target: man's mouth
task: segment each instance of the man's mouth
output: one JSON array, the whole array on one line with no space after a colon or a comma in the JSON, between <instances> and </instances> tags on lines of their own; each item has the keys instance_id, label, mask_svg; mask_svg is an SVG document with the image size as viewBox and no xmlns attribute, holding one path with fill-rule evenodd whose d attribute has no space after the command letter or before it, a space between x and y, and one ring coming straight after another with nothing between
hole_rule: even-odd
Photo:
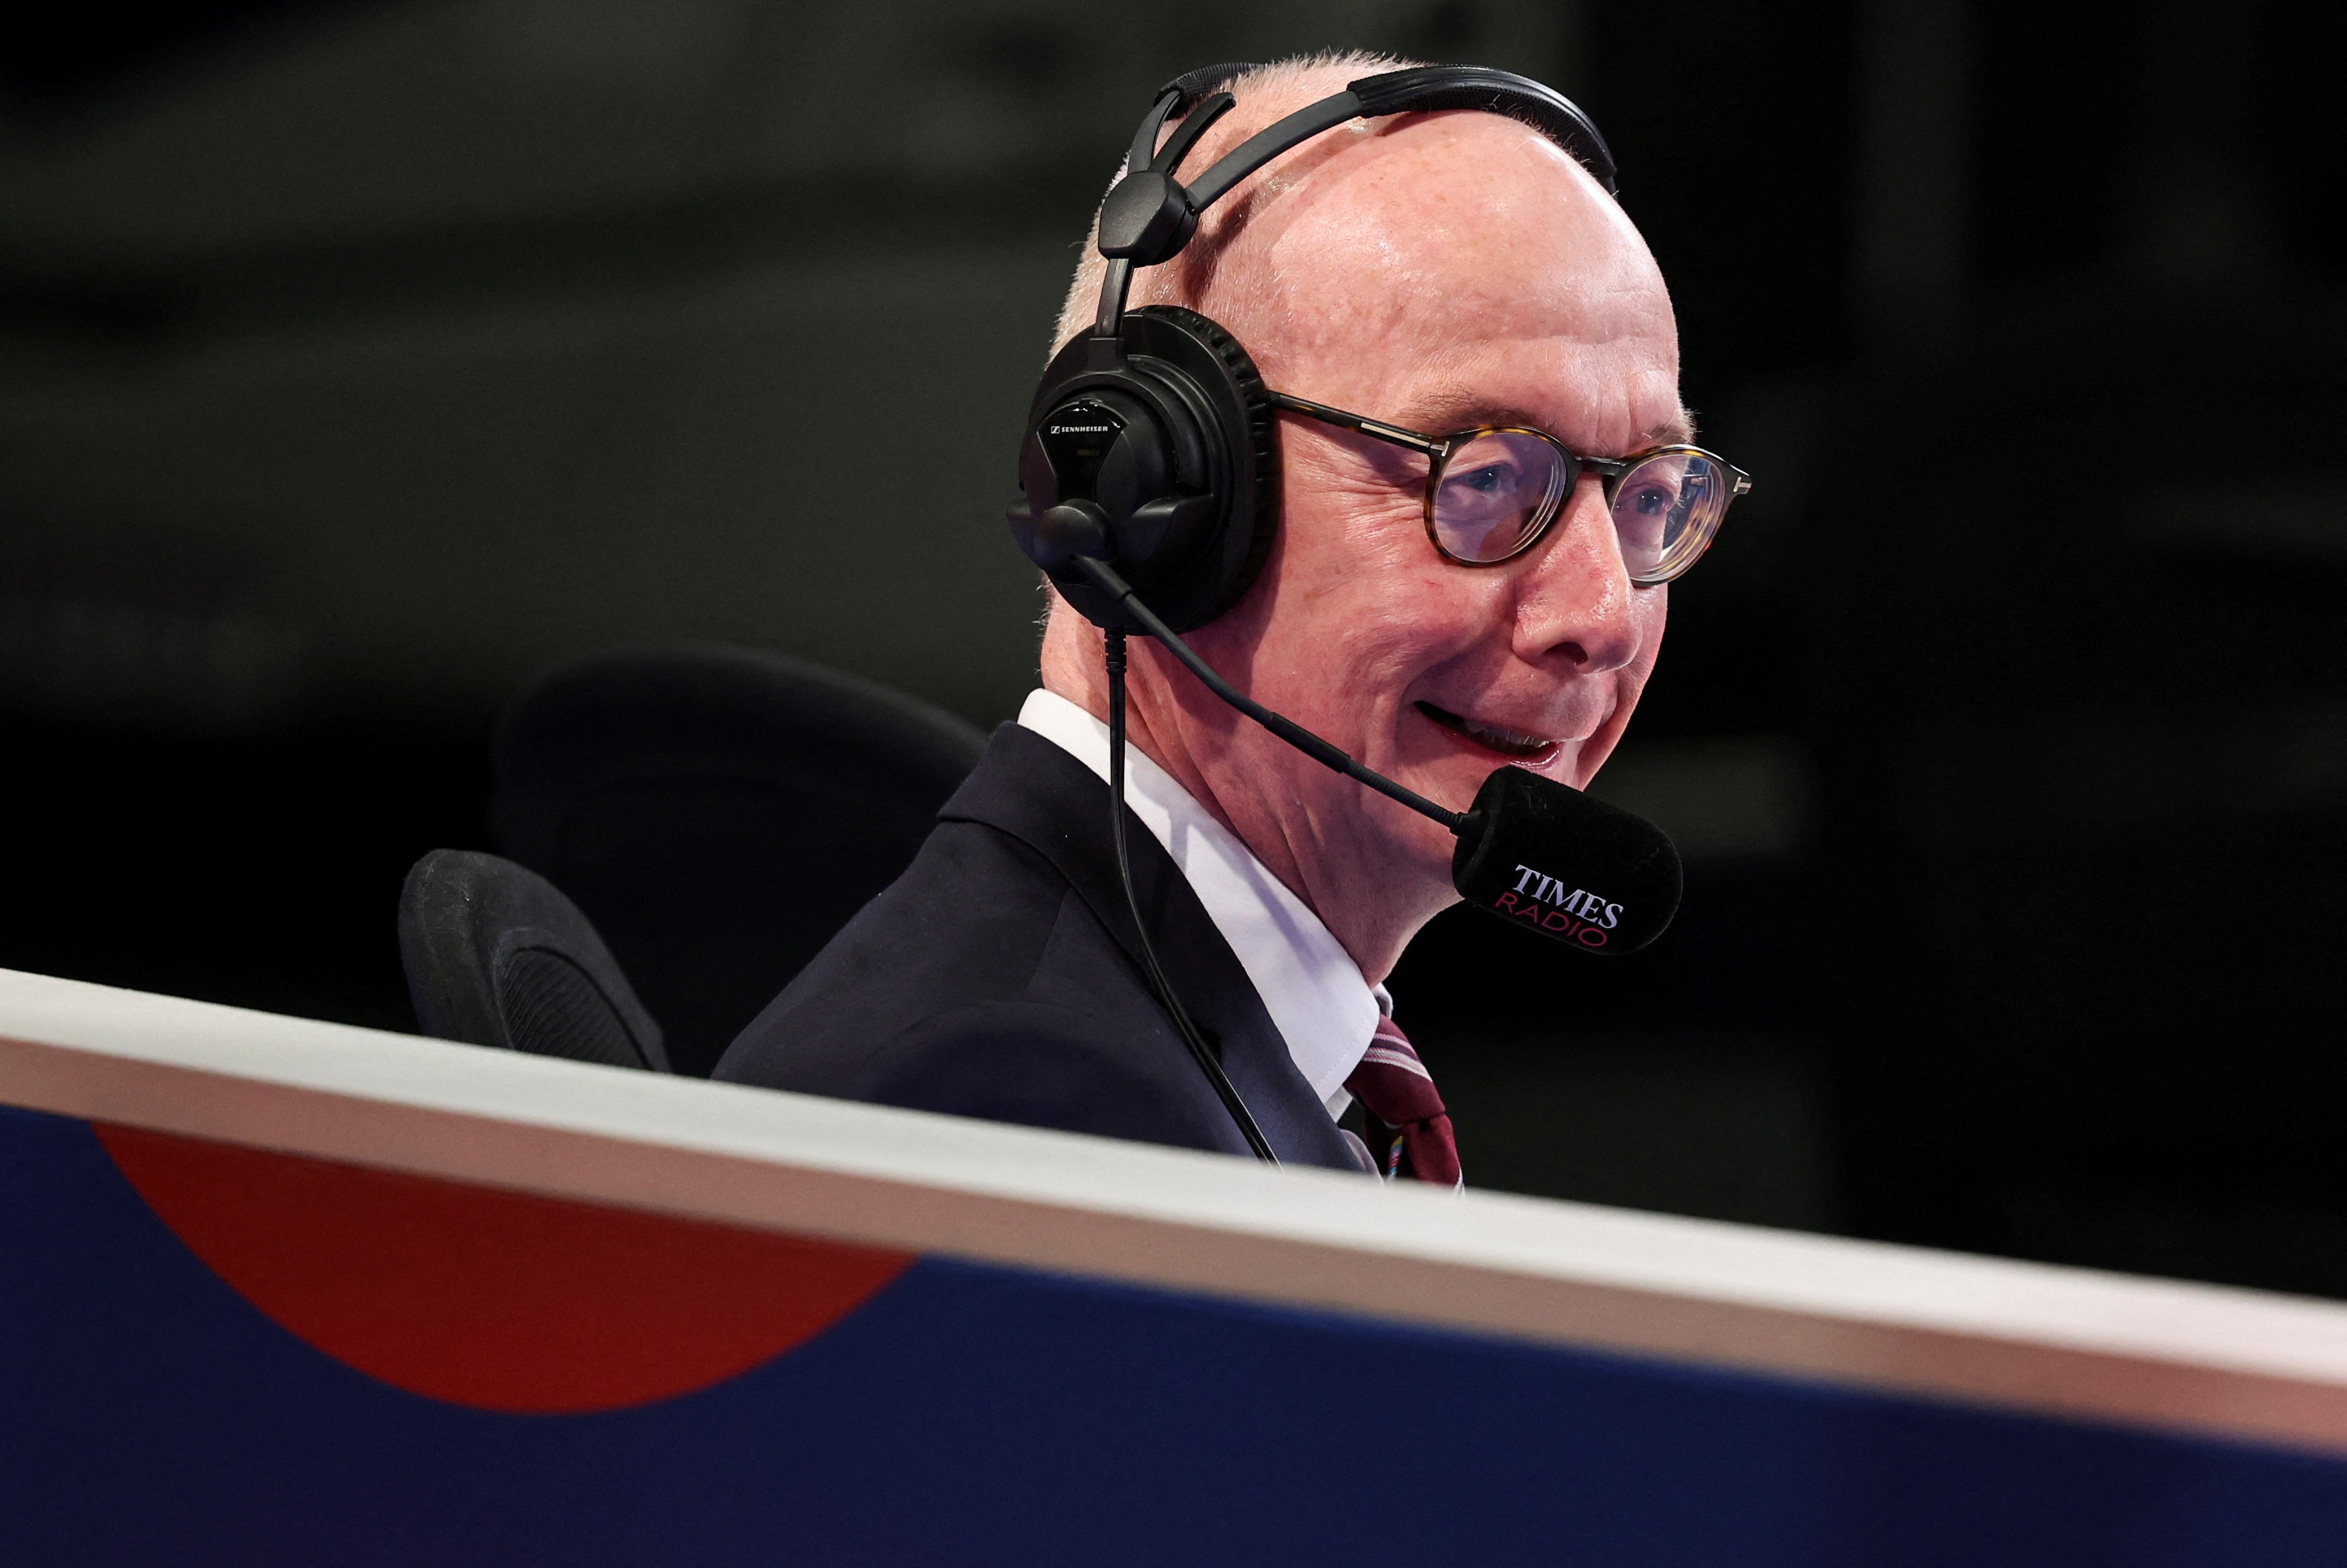
<instances>
[{"instance_id":1,"label":"man's mouth","mask_svg":"<svg viewBox=\"0 0 2347 1568\"><path fill-rule=\"evenodd\" d=\"M1543 761L1553 755L1563 743L1561 740L1522 733L1458 715L1424 701L1414 703L1418 711L1431 722L1501 755L1525 762Z\"/></svg>"}]
</instances>

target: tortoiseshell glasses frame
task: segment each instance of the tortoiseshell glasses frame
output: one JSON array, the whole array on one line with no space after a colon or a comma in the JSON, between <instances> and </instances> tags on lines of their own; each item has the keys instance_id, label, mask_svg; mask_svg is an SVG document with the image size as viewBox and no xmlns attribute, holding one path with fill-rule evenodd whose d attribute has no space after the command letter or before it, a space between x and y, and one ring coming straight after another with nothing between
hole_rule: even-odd
<instances>
[{"instance_id":1,"label":"tortoiseshell glasses frame","mask_svg":"<svg viewBox=\"0 0 2347 1568\"><path fill-rule=\"evenodd\" d=\"M1494 566L1513 559L1535 546L1561 514L1584 470L1600 477L1629 578L1642 587L1665 582L1685 573L1710 546L1731 502L1752 489L1751 477L1717 455L1693 446L1667 444L1613 459L1575 454L1546 432L1517 425L1484 425L1441 435L1418 432L1276 391L1270 400L1281 409L1417 452L1429 459L1422 509L1428 538L1441 556L1465 567Z\"/></svg>"}]
</instances>

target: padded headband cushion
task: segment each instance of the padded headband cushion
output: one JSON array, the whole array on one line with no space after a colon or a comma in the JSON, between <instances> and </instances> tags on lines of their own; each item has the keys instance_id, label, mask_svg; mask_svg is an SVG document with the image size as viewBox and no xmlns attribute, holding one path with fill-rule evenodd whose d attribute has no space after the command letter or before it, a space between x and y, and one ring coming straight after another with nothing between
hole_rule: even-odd
<instances>
[{"instance_id":1,"label":"padded headband cushion","mask_svg":"<svg viewBox=\"0 0 2347 1568\"><path fill-rule=\"evenodd\" d=\"M1541 132L1583 163L1610 194L1618 194L1614 157L1593 120L1573 103L1541 83L1513 74L1481 67L1439 66L1411 68L1362 78L1348 84L1348 89L1360 101L1363 117L1461 109L1492 113L1512 118Z\"/></svg>"}]
</instances>

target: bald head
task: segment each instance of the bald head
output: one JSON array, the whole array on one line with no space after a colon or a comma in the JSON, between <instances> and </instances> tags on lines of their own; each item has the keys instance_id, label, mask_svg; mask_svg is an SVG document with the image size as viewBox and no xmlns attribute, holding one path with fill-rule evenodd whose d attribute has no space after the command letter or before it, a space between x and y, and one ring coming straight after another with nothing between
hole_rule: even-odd
<instances>
[{"instance_id":1,"label":"bald head","mask_svg":"<svg viewBox=\"0 0 2347 1568\"><path fill-rule=\"evenodd\" d=\"M1401 354L1451 352L1469 338L1547 330L1560 316L1575 315L1584 334L1662 333L1672 338L1671 374L1676 377L1676 342L1665 290L1651 255L1620 208L1570 155L1533 128L1495 114L1454 112L1350 121L1283 156L1242 183L1202 218L1197 236L1174 261L1136 272L1130 303L1187 305L1234 331L1275 385L1317 358L1348 354L1365 343ZM1238 103L1209 130L1184 164L1192 179L1265 127L1368 76L1412 63L1352 53L1261 67L1226 84ZM1055 348L1091 328L1106 272L1091 235L1059 321Z\"/></svg>"}]
</instances>

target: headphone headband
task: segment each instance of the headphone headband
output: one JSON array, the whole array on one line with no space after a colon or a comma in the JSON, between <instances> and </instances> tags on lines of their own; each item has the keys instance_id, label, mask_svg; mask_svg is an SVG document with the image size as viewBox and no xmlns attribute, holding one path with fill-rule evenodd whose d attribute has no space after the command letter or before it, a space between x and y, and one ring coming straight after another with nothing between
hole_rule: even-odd
<instances>
[{"instance_id":1,"label":"headphone headband","mask_svg":"<svg viewBox=\"0 0 2347 1568\"><path fill-rule=\"evenodd\" d=\"M1278 528L1281 496L1277 408L1244 344L1195 312L1168 305L1125 312L1133 270L1178 256L1194 235L1201 214L1246 178L1290 149L1351 119L1447 109L1501 114L1531 126L1583 164L1610 194L1616 190L1612 153L1585 114L1551 88L1504 72L1474 67L1419 67L1365 77L1247 138L1186 186L1175 176L1205 131L1236 104L1227 84L1255 67L1225 64L1185 74L1163 87L1134 134L1125 172L1099 211L1099 251L1108 261L1094 330L1061 345L1032 399L1020 456L1020 499L1008 514L1019 543L1080 613L1105 628L1151 627L1071 562L1108 561L1137 598L1176 633L1206 622L1237 601L1266 561Z\"/></svg>"},{"instance_id":2,"label":"headphone headband","mask_svg":"<svg viewBox=\"0 0 2347 1568\"><path fill-rule=\"evenodd\" d=\"M1474 66L1430 66L1386 73L1348 83L1348 90L1359 100L1363 118L1446 110L1481 111L1515 118L1542 133L1583 165L1610 196L1618 198L1617 168L1610 148L1589 116L1573 102L1544 84L1501 70Z\"/></svg>"},{"instance_id":3,"label":"headphone headband","mask_svg":"<svg viewBox=\"0 0 2347 1568\"><path fill-rule=\"evenodd\" d=\"M1285 152L1350 119L1450 109L1501 114L1536 129L1581 162L1610 195L1618 196L1615 162L1601 133L1582 109L1547 86L1511 73L1471 65L1418 67L1364 77L1275 123L1233 149L1185 188L1173 177L1206 127L1235 104L1230 94L1215 89L1255 67L1226 63L1192 71L1165 84L1136 133L1126 175L1108 195L1101 209L1099 251L1109 261L1095 335L1114 340L1134 269L1159 264L1179 254L1194 234L1199 216L1240 182ZM1156 139L1165 121L1196 107L1162 149Z\"/></svg>"},{"instance_id":4,"label":"headphone headband","mask_svg":"<svg viewBox=\"0 0 2347 1568\"><path fill-rule=\"evenodd\" d=\"M1442 65L1407 68L1354 80L1346 88L1359 103L1359 118L1451 109L1478 110L1514 118L1538 130L1580 160L1611 195L1618 196L1616 165L1608 145L1586 112L1554 90L1535 80L1490 67ZM1160 87L1158 96L1175 95L1169 114L1179 117L1208 94L1258 67L1251 63L1229 63L1194 69Z\"/></svg>"}]
</instances>

